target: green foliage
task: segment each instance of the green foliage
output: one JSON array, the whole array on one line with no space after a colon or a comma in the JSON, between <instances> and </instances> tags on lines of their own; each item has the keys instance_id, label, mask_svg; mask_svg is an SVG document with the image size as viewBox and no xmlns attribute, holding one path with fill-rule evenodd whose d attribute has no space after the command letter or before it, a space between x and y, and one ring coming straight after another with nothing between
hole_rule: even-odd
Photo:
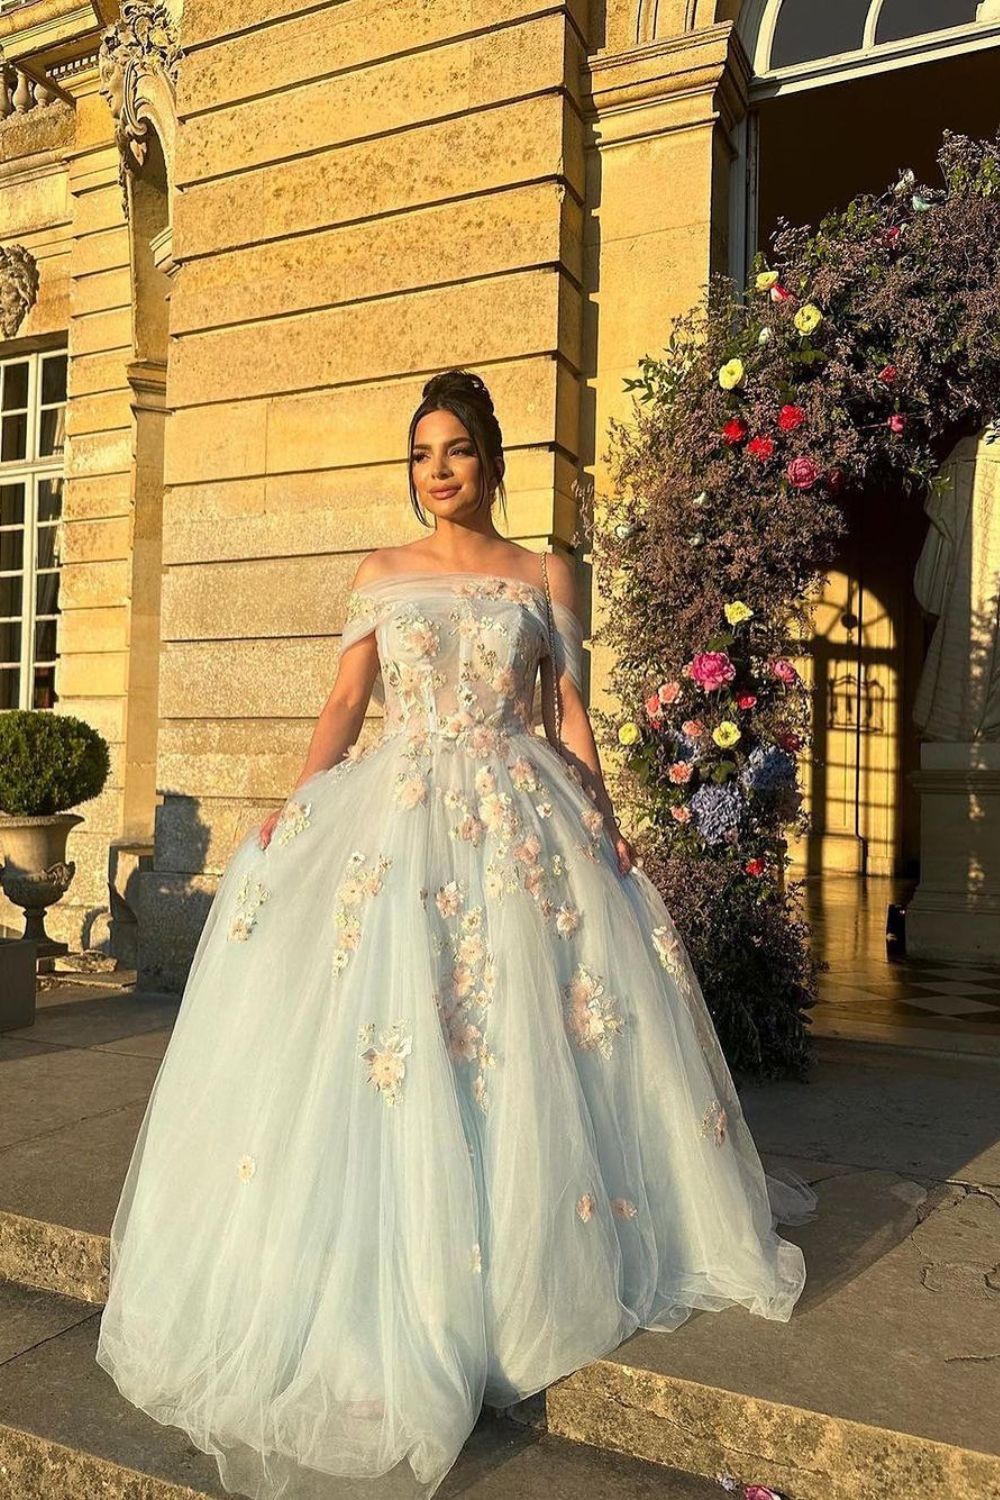
<instances>
[{"instance_id":1,"label":"green foliage","mask_svg":"<svg viewBox=\"0 0 1000 1500\"><path fill-rule=\"evenodd\" d=\"M110 766L108 745L103 736L80 718L46 711L14 710L0 714L0 812L17 816L48 816L74 807L100 794L106 782Z\"/></svg>"}]
</instances>

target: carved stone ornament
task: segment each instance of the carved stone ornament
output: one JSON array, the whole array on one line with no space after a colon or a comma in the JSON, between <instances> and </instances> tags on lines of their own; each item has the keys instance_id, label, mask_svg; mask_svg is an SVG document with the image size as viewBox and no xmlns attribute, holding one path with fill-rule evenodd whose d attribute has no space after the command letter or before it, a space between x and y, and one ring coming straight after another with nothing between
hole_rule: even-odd
<instances>
[{"instance_id":1,"label":"carved stone ornament","mask_svg":"<svg viewBox=\"0 0 1000 1500\"><path fill-rule=\"evenodd\" d=\"M178 43L176 26L165 5L144 0L122 0L120 20L102 33L98 54L99 90L110 106L115 123L115 137L119 152L119 180L122 190L124 216L128 219L128 202L125 175L129 154L140 167L145 159L148 122L143 109L144 82L150 75L159 74L168 82L172 94L177 82L180 64L184 55Z\"/></svg>"},{"instance_id":2,"label":"carved stone ornament","mask_svg":"<svg viewBox=\"0 0 1000 1500\"><path fill-rule=\"evenodd\" d=\"M37 265L34 257L24 246L16 244L8 247L0 247L0 333L6 340L15 336L24 318L36 301L39 283Z\"/></svg>"}]
</instances>

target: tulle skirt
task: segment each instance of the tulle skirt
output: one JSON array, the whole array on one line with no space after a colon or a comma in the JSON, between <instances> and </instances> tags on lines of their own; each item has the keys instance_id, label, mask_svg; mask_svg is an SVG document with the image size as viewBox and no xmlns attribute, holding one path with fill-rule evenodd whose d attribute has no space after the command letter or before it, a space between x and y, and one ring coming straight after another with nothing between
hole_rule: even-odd
<instances>
[{"instance_id":1,"label":"tulle skirt","mask_svg":"<svg viewBox=\"0 0 1000 1500\"><path fill-rule=\"evenodd\" d=\"M150 1094L112 1227L110 1284L96 1358L129 1401L215 1457L226 1489L261 1500L434 1495L486 1403L504 1408L613 1349L638 1328L673 1330L695 1311L738 1305L765 1319L788 1320L805 1281L803 1253L773 1226L813 1217L817 1197L799 1176L765 1174L695 977L662 899L640 868L620 875L611 842L569 767L544 738L514 733L503 755L475 756L443 739L426 746L419 770L402 735L312 777L296 792L265 851L251 829L228 860L198 943L172 1036Z\"/></svg>"}]
</instances>

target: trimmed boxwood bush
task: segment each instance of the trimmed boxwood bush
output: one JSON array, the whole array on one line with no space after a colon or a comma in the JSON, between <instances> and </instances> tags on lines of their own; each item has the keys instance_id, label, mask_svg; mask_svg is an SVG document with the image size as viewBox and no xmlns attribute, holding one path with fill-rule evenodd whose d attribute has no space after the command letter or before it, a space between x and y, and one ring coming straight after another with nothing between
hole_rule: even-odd
<instances>
[{"instance_id":1,"label":"trimmed boxwood bush","mask_svg":"<svg viewBox=\"0 0 1000 1500\"><path fill-rule=\"evenodd\" d=\"M49 710L14 710L0 714L0 813L16 816L47 816L76 807L98 795L106 783L110 766L108 743L92 726L75 716L55 714Z\"/></svg>"}]
</instances>

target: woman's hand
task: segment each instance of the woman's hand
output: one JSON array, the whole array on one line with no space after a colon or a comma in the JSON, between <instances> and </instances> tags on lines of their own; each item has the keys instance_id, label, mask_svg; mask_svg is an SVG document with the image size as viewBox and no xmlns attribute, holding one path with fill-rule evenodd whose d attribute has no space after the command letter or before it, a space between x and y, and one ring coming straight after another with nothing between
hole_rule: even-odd
<instances>
[{"instance_id":1,"label":"woman's hand","mask_svg":"<svg viewBox=\"0 0 1000 1500\"><path fill-rule=\"evenodd\" d=\"M608 831L614 846L619 868L619 872L623 875L628 874L631 869L637 862L637 855L634 847L631 843L622 833L617 820L613 815L605 819Z\"/></svg>"},{"instance_id":2,"label":"woman's hand","mask_svg":"<svg viewBox=\"0 0 1000 1500\"><path fill-rule=\"evenodd\" d=\"M258 836L260 847L266 849L271 839L275 827L281 815L283 809L279 808L270 813L260 826Z\"/></svg>"}]
</instances>

